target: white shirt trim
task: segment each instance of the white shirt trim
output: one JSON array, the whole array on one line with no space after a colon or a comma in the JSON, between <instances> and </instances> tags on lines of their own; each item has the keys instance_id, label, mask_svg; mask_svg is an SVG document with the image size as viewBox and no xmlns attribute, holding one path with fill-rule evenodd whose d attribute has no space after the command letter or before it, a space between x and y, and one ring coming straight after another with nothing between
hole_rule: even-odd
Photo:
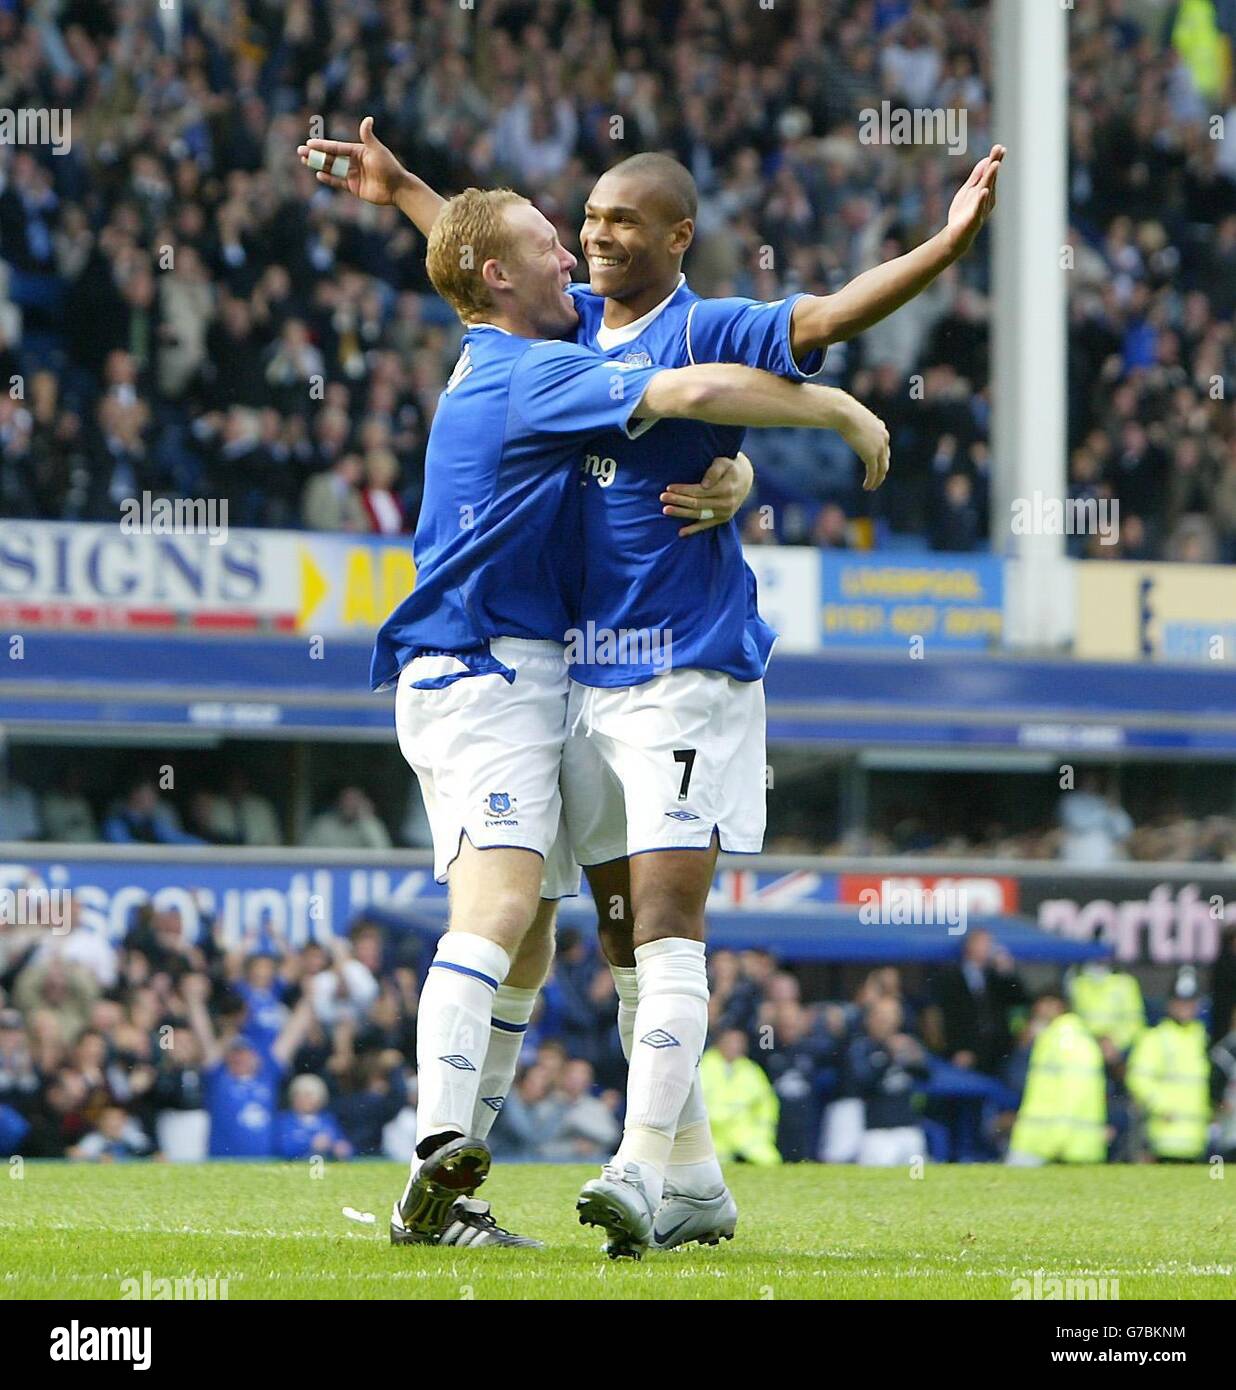
<instances>
[{"instance_id":1,"label":"white shirt trim","mask_svg":"<svg viewBox=\"0 0 1236 1390\"><path fill-rule=\"evenodd\" d=\"M671 293L657 305L640 318L619 328L607 328L603 322L596 332L596 344L603 351L608 351L626 344L638 338L664 310L686 282L684 273L680 273L678 281Z\"/></svg>"},{"instance_id":2,"label":"white shirt trim","mask_svg":"<svg viewBox=\"0 0 1236 1390\"><path fill-rule=\"evenodd\" d=\"M691 344L691 331L693 315L700 301L696 300L692 304L687 316L685 330L685 339L689 365L696 365Z\"/></svg>"}]
</instances>

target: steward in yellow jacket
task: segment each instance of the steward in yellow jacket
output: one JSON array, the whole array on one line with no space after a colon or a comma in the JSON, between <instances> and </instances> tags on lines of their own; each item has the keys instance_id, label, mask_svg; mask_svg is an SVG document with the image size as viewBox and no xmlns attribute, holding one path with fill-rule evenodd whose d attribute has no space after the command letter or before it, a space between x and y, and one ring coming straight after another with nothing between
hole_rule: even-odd
<instances>
[{"instance_id":1,"label":"steward in yellow jacket","mask_svg":"<svg viewBox=\"0 0 1236 1390\"><path fill-rule=\"evenodd\" d=\"M1219 99L1230 76L1232 59L1230 43L1221 26L1215 0L1180 0L1171 34L1172 45L1187 67L1198 92L1210 103Z\"/></svg>"},{"instance_id":2,"label":"steward in yellow jacket","mask_svg":"<svg viewBox=\"0 0 1236 1390\"><path fill-rule=\"evenodd\" d=\"M1009 1163L1097 1163L1105 1161L1107 1149L1106 1075L1101 1047L1076 1014L1067 1011L1063 999L1051 993L1036 1001L1035 1017L1047 1020L1033 1045L1021 1106L1010 1136Z\"/></svg>"},{"instance_id":3,"label":"steward in yellow jacket","mask_svg":"<svg viewBox=\"0 0 1236 1390\"><path fill-rule=\"evenodd\" d=\"M768 1166L780 1164L782 1160L775 1144L780 1103L770 1081L758 1064L746 1056L747 1042L745 1032L731 1028L722 1034L715 1045L704 1052L699 1067L701 1085L707 1107L717 1154L722 1162L738 1160Z\"/></svg>"},{"instance_id":4,"label":"steward in yellow jacket","mask_svg":"<svg viewBox=\"0 0 1236 1390\"><path fill-rule=\"evenodd\" d=\"M1069 997L1073 1012L1079 1017L1095 1038L1107 1037L1117 1049L1126 1053L1146 1027L1144 1004L1141 988L1134 975L1103 965L1082 967L1069 984Z\"/></svg>"}]
</instances>

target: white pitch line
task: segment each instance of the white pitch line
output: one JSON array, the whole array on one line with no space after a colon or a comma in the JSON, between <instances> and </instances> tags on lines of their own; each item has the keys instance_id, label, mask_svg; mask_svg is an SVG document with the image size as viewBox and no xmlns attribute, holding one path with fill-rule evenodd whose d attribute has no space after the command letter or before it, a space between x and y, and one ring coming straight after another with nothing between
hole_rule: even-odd
<instances>
[{"instance_id":1,"label":"white pitch line","mask_svg":"<svg viewBox=\"0 0 1236 1390\"><path fill-rule=\"evenodd\" d=\"M372 1279L439 1279L445 1277L475 1278L477 1269L446 1268L338 1273L323 1271L310 1275L301 1272L243 1272L230 1276L240 1281L276 1281L306 1278L339 1280ZM1078 1278L1091 1277L1163 1277L1173 1275L1197 1277L1232 1277L1236 1270L1230 1266L1178 1265L1146 1267L1120 1267L1101 1271L1062 1269L1051 1272L1054 1277ZM1025 1268L959 1271L940 1268L909 1268L891 1271L886 1267L870 1268L864 1267L841 1272L841 1278L937 1277L956 1275L971 1279L1002 1278L1023 1278L1038 1271ZM713 1266L684 1267L672 1270L672 1277L685 1279L740 1277L748 1273L752 1278L779 1271L754 1271ZM98 1281L111 1275L75 1272L31 1275L9 1271L1 1276L5 1282L52 1278L58 1281ZM540 1279L546 1274L544 1268L502 1268L503 1278ZM785 1278L838 1278L838 1272L830 1270L784 1270ZM598 1278L606 1278L610 1271L607 1265L592 1271L568 1271L573 1279L589 1273ZM644 1268L656 1268L659 1274L670 1273L669 1269L660 1259Z\"/></svg>"}]
</instances>

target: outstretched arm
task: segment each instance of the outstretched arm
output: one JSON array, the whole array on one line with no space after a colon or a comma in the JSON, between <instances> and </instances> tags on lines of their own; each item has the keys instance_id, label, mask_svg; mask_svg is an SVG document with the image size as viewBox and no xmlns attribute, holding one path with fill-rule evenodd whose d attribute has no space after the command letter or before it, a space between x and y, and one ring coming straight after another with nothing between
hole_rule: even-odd
<instances>
[{"instance_id":1,"label":"outstretched arm","mask_svg":"<svg viewBox=\"0 0 1236 1390\"><path fill-rule=\"evenodd\" d=\"M365 201L381 206L395 205L427 238L445 200L420 179L403 167L392 151L373 135L373 117L367 116L361 121L357 143L314 138L297 148L301 163L308 165L311 153L316 151L326 156L328 167L315 173L318 181L336 189L350 192ZM350 163L345 177L337 177L330 172L331 162L338 157L346 157Z\"/></svg>"},{"instance_id":2,"label":"outstretched arm","mask_svg":"<svg viewBox=\"0 0 1236 1390\"><path fill-rule=\"evenodd\" d=\"M197 1038L203 1054L203 1062L206 1068L210 1068L222 1061L223 1051L213 1027L206 1005L211 986L207 976L195 973L186 975L181 981L180 990L190 1026Z\"/></svg>"},{"instance_id":3,"label":"outstretched arm","mask_svg":"<svg viewBox=\"0 0 1236 1390\"><path fill-rule=\"evenodd\" d=\"M889 434L882 421L853 397L840 389L793 382L756 369L732 364L711 363L660 371L647 382L642 398L632 413L635 418L689 418L712 424L771 428L798 427L834 429L842 435L863 461L866 471L864 490L875 490L883 481L889 466Z\"/></svg>"},{"instance_id":4,"label":"outstretched arm","mask_svg":"<svg viewBox=\"0 0 1236 1390\"><path fill-rule=\"evenodd\" d=\"M280 1067L287 1069L310 1031L314 1021L313 1002L308 992L301 999L287 1020L271 1048L271 1055Z\"/></svg>"},{"instance_id":5,"label":"outstretched arm","mask_svg":"<svg viewBox=\"0 0 1236 1390\"><path fill-rule=\"evenodd\" d=\"M995 206L998 175L1006 150L998 144L978 163L952 202L946 227L913 251L861 274L834 295L802 297L794 307L791 328L791 347L796 358L837 341L846 341L887 317L924 290L941 272L967 252Z\"/></svg>"}]
</instances>

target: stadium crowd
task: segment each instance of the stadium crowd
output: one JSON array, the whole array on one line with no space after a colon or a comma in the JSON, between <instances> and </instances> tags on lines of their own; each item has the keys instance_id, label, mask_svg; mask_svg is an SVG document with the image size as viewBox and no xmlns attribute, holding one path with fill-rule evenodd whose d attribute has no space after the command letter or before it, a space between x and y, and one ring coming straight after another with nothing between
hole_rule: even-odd
<instances>
[{"instance_id":1,"label":"stadium crowd","mask_svg":"<svg viewBox=\"0 0 1236 1390\"><path fill-rule=\"evenodd\" d=\"M468 8L446 0L206 0L190 5L0 3L0 107L72 112L69 150L0 145L0 379L23 387L0 395L0 515L108 521L141 492L227 499L231 524L407 532L418 514L426 430L456 350L458 327L427 286L418 236L396 213L329 193L297 165L295 147L310 131L352 138L363 115L410 166L443 190L507 181L534 197L574 248L585 196L596 174L629 152L664 147L691 167L703 195L689 271L699 292L776 298L797 288L826 293L942 226L952 190L991 141L989 7L981 0L817 0L755 7L745 1L493 0ZM1236 430L1229 401L1236 378L1236 116L1225 45L1236 32L1234 0L1099 0L1071 11L1070 490L1121 502L1119 544L1092 547L1098 557L1236 560ZM760 482L743 533L751 543L806 542L829 548L901 543L965 552L987 543L990 469L986 258L980 250L887 322L831 352L826 370L887 419L896 463L889 485L871 498L840 440L771 430L751 442ZM903 109L958 108L967 115L965 148L861 143L859 115L888 101Z\"/></svg>"},{"instance_id":2,"label":"stadium crowd","mask_svg":"<svg viewBox=\"0 0 1236 1390\"><path fill-rule=\"evenodd\" d=\"M702 195L690 277L702 294L828 292L942 224L952 190L991 140L989 6L978 0L822 0L800 3L489 0L471 9L448 0L204 0L196 6L0 0L0 109L71 111L73 140L65 152L0 143L0 473L0 516L108 521L139 493L225 498L231 524L406 533L418 515L426 431L457 348L458 326L427 286L418 236L394 213L326 192L295 162L294 147L322 119L324 133L349 137L366 113L405 161L441 189L508 181L535 197L572 247L594 175L629 152L665 147L691 167ZM416 1099L412 1062L425 939L362 921L346 940L186 939L180 917L141 906L118 943L76 925L63 936L0 918L0 1152L78 1159L409 1156ZM1073 496L1120 500L1120 541L1095 556L1236 561L1236 430L1229 401L1236 375L1236 138L1216 138L1212 115L1236 127L1223 35L1236 35L1233 0L1099 0L1072 12L1070 479ZM1080 1038L1091 1060L1085 1116L1107 1156L1193 1157L1234 1148L1233 940L1210 980L1210 1037L1199 1055L1197 983L1181 980L1147 1026L1140 997L1113 1023L1085 1001L1111 993L1100 972L1033 998L1013 962L974 932L958 963L919 988L888 966L834 999L762 951L711 955L711 1037L700 1068L722 1158L756 1163L1047 1156L1013 1130L1043 1039ZM885 490L868 497L839 441L774 430L751 441L760 481L743 529L749 542L858 547L899 542L967 552L986 543L989 470L988 274L981 250L886 323L830 353L827 372L882 414L892 429L896 469ZM592 1161L607 1155L619 1130L622 1084L612 982L590 939L567 929L493 1144L505 1158ZM34 793L0 766L0 841L264 845L285 839L283 809L240 776L168 797L146 776L104 799L71 780ZM1057 823L960 844L907 821L866 833L865 852L1219 860L1236 859L1233 818L1170 815L1142 824L1095 795L1062 804ZM965 110L966 150L861 144L858 117L882 103ZM1171 1038L1206 1068L1207 1114L1164 1146L1153 1042ZM316 808L302 842L345 849L384 848L396 837L363 787L349 784Z\"/></svg>"},{"instance_id":3,"label":"stadium crowd","mask_svg":"<svg viewBox=\"0 0 1236 1390\"><path fill-rule=\"evenodd\" d=\"M1190 813L1176 796L1162 795L1153 811L1137 822L1114 797L1092 789L1078 790L1060 797L1055 825L1028 823L1018 827L992 818L983 830L967 832L941 825L939 815L926 819L916 811L907 811L828 840L817 835L783 834L770 843L769 852L878 857L973 858L1038 861L1060 860L1075 868L1099 868L1124 862L1202 864L1236 864L1236 815Z\"/></svg>"},{"instance_id":4,"label":"stadium crowd","mask_svg":"<svg viewBox=\"0 0 1236 1390\"><path fill-rule=\"evenodd\" d=\"M801 975L760 950L711 952L710 1040L699 1067L722 1160L765 1164L816 1160L884 1165L926 1159L1101 1162L1104 1157L1183 1159L1236 1150L1236 930L1229 931L1210 980L1210 1039L1199 1020L1200 983L1188 968L1152 1024L1133 976L1100 965L1083 967L1066 986L1031 996L1012 958L983 930L965 936L959 958L910 991L896 966L874 968L848 1000L807 999ZM112 942L83 922L75 904L60 926L28 926L0 916L0 1154L106 1161L151 1157L176 1162L218 1157L343 1160L371 1156L408 1159L414 1146L416 1020L419 993L434 931L360 918L345 939L329 933L296 945L268 926L228 941L219 925L190 941L178 911L136 906L123 940ZM561 928L556 962L529 1028L516 1081L491 1135L496 1155L520 1161L603 1161L619 1137L624 1078L612 977L589 933ZM1044 1096L1054 1071L1044 1050L1059 1044L1061 1027L1082 1032L1092 1065L1080 1091ZM1093 1145L1086 1153L1056 1151L1017 1129L1053 1116L1069 1136L1090 1123ZM1074 1070L1086 1059L1070 1037Z\"/></svg>"},{"instance_id":5,"label":"stadium crowd","mask_svg":"<svg viewBox=\"0 0 1236 1390\"><path fill-rule=\"evenodd\" d=\"M286 792L278 799L268 794L238 761L219 760L208 779L175 794L162 790L156 759L148 754L119 787L102 795L86 787L80 762L68 761L60 774L39 778L37 791L14 774L0 749L0 842L22 843L275 847L293 843L313 848L357 851L431 847L430 829L415 779L409 780L402 815L383 814L372 791L343 772L315 802L298 838L288 833L291 815ZM976 812L959 792L952 795L958 819L939 811L927 819L902 796L882 812L871 811L864 826L830 838L826 827L836 814L837 807L806 799L791 781L783 797L771 796L767 852L777 854L826 854L845 857L961 857L1062 861L1076 867L1099 868L1124 861L1236 864L1236 814L1190 812L1187 798L1164 791L1139 799L1145 809L1135 819L1100 774L1083 771L1080 785L1058 797L1054 824L1039 823L1030 807L1017 823L1006 822L992 810L990 779ZM937 790L932 793L936 803L949 800ZM983 830L966 829L978 820Z\"/></svg>"}]
</instances>

